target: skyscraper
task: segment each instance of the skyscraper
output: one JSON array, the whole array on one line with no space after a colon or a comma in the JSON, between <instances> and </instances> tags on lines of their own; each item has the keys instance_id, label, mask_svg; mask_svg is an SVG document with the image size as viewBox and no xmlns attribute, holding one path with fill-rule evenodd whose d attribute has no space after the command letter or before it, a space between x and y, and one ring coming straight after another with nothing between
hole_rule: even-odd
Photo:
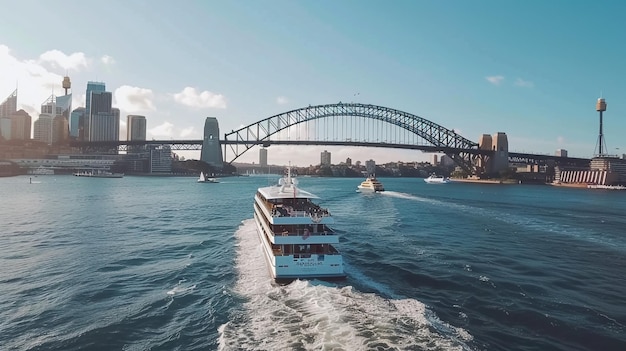
<instances>
[{"instance_id":1,"label":"skyscraper","mask_svg":"<svg viewBox=\"0 0 626 351\"><path fill-rule=\"evenodd\" d=\"M90 91L90 102L88 110L89 112L89 118L88 122L89 134L88 141L114 141L119 140L119 110L116 111L118 116L116 119L115 112L112 107L112 95L110 92L102 91Z\"/></svg>"},{"instance_id":2,"label":"skyscraper","mask_svg":"<svg viewBox=\"0 0 626 351\"><path fill-rule=\"evenodd\" d=\"M9 116L17 111L17 88L13 93L8 96L2 104L0 104L0 117L9 117Z\"/></svg>"},{"instance_id":3,"label":"skyscraper","mask_svg":"<svg viewBox=\"0 0 626 351\"><path fill-rule=\"evenodd\" d=\"M17 111L17 89L12 94L8 96L2 104L0 104L0 134L1 138L7 140L11 139L11 123L10 116Z\"/></svg>"},{"instance_id":4,"label":"skyscraper","mask_svg":"<svg viewBox=\"0 0 626 351\"><path fill-rule=\"evenodd\" d=\"M40 108L41 112L38 119L34 122L34 140L35 140L49 144L56 142L56 139L54 133L54 120L57 111L56 106L56 97L52 95L42 103Z\"/></svg>"},{"instance_id":5,"label":"skyscraper","mask_svg":"<svg viewBox=\"0 0 626 351\"><path fill-rule=\"evenodd\" d=\"M71 111L72 94L67 95L55 97L55 115L53 119L53 143L62 143L66 142L69 138L69 118Z\"/></svg>"},{"instance_id":6,"label":"skyscraper","mask_svg":"<svg viewBox=\"0 0 626 351\"><path fill-rule=\"evenodd\" d=\"M30 140L31 136L32 118L27 112L21 109L10 116L11 122L11 139L16 140Z\"/></svg>"},{"instance_id":7,"label":"skyscraper","mask_svg":"<svg viewBox=\"0 0 626 351\"><path fill-rule=\"evenodd\" d=\"M261 148L259 152L259 165L262 167L267 167L268 165L267 154L268 150L264 148Z\"/></svg>"},{"instance_id":8,"label":"skyscraper","mask_svg":"<svg viewBox=\"0 0 626 351\"><path fill-rule=\"evenodd\" d=\"M84 119L86 118L86 108L82 107L78 107L72 111L70 115L69 126L69 133L71 138L83 141L85 140L84 131L84 127L85 123Z\"/></svg>"},{"instance_id":9,"label":"skyscraper","mask_svg":"<svg viewBox=\"0 0 626 351\"><path fill-rule=\"evenodd\" d=\"M145 141L146 139L147 125L145 116L137 115L127 115L127 140L129 141L136 140Z\"/></svg>"},{"instance_id":10,"label":"skyscraper","mask_svg":"<svg viewBox=\"0 0 626 351\"><path fill-rule=\"evenodd\" d=\"M331 164L331 153L326 150L324 150L321 154L321 165L324 166L330 166Z\"/></svg>"},{"instance_id":11,"label":"skyscraper","mask_svg":"<svg viewBox=\"0 0 626 351\"><path fill-rule=\"evenodd\" d=\"M84 125L85 135L85 140L90 140L91 134L90 135L91 130L90 123L92 118L91 115L92 92L105 92L106 90L105 83L101 82L97 82L89 81L87 85L85 106L86 106L85 114L86 118Z\"/></svg>"}]
</instances>

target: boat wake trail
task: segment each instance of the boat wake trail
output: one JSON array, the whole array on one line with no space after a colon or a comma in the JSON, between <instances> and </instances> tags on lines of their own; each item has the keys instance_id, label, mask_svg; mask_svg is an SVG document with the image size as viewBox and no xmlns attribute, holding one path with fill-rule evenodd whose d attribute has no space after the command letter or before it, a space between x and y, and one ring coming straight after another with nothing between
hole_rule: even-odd
<instances>
[{"instance_id":1,"label":"boat wake trail","mask_svg":"<svg viewBox=\"0 0 626 351\"><path fill-rule=\"evenodd\" d=\"M219 327L219 350L277 350L290 349L313 350L325 349L340 350L403 349L436 350L461 350L470 349L465 344L473 338L465 330L449 326L443 333L441 326L431 322L432 313L420 302L413 299L385 298L373 293L362 293L352 287L318 281L296 280L287 285L276 284L270 277L260 246L253 220L246 220L236 233L238 245L236 263L240 275L232 292L243 300L243 311L233 314L228 322Z\"/></svg>"}]
</instances>

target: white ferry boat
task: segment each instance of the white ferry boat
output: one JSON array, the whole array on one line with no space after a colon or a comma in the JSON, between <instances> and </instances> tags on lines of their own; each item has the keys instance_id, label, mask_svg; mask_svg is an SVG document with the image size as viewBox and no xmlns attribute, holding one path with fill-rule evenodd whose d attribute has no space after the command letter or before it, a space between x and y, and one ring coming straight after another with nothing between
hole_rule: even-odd
<instances>
[{"instance_id":1,"label":"white ferry boat","mask_svg":"<svg viewBox=\"0 0 626 351\"><path fill-rule=\"evenodd\" d=\"M380 192L384 191L384 187L382 183L373 175L371 175L359 185L357 186L357 190L360 192Z\"/></svg>"},{"instance_id":2,"label":"white ferry boat","mask_svg":"<svg viewBox=\"0 0 626 351\"><path fill-rule=\"evenodd\" d=\"M54 169L48 167L42 166L40 166L37 168L29 170L29 174L34 175L53 175L55 174Z\"/></svg>"},{"instance_id":3,"label":"white ferry boat","mask_svg":"<svg viewBox=\"0 0 626 351\"><path fill-rule=\"evenodd\" d=\"M279 280L285 280L303 278L345 278L341 253L333 246L339 242L338 235L328 226L333 224L334 220L329 211L312 202L318 196L298 188L296 179L292 178L290 168L287 175L279 181L278 185L259 188L255 196L254 205L254 217L262 247L272 278Z\"/></svg>"},{"instance_id":4,"label":"white ferry boat","mask_svg":"<svg viewBox=\"0 0 626 351\"><path fill-rule=\"evenodd\" d=\"M434 174L433 174L428 177L424 179L425 182L431 184L446 184L451 182L451 180L447 177L442 176L438 176Z\"/></svg>"},{"instance_id":5,"label":"white ferry boat","mask_svg":"<svg viewBox=\"0 0 626 351\"><path fill-rule=\"evenodd\" d=\"M123 178L124 174L122 173L113 173L108 171L98 170L91 170L87 171L82 171L73 173L74 176L81 177L107 178Z\"/></svg>"}]
</instances>

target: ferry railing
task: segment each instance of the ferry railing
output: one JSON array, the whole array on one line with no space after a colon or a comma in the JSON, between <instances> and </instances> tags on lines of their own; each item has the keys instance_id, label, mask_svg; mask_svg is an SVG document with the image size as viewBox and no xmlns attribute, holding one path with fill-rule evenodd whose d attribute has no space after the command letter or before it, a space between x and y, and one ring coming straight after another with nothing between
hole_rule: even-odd
<instances>
[{"instance_id":1,"label":"ferry railing","mask_svg":"<svg viewBox=\"0 0 626 351\"><path fill-rule=\"evenodd\" d=\"M284 228L279 228L273 232L274 236L303 236L307 235L314 236L331 235L335 235L335 231L329 227L324 227L323 231L313 231L309 229L301 229L291 230Z\"/></svg>"}]
</instances>

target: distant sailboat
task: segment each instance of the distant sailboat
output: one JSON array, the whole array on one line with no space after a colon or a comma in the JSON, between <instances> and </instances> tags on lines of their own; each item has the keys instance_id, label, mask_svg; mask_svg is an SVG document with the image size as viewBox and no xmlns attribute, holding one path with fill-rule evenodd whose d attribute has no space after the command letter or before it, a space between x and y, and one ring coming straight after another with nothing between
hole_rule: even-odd
<instances>
[{"instance_id":1,"label":"distant sailboat","mask_svg":"<svg viewBox=\"0 0 626 351\"><path fill-rule=\"evenodd\" d=\"M197 181L197 182L202 183L218 183L218 180L215 178L207 178L203 172L201 172L199 177Z\"/></svg>"}]
</instances>

